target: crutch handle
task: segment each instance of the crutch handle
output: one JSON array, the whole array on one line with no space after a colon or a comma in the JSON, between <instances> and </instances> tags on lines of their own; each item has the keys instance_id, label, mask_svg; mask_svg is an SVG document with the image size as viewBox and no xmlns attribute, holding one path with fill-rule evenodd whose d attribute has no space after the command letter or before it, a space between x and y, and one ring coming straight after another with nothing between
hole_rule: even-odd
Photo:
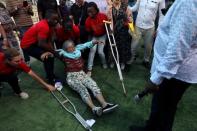
<instances>
[{"instance_id":1,"label":"crutch handle","mask_svg":"<svg viewBox=\"0 0 197 131\"><path fill-rule=\"evenodd\" d=\"M109 21L103 20L103 23L110 24L112 23Z\"/></svg>"}]
</instances>

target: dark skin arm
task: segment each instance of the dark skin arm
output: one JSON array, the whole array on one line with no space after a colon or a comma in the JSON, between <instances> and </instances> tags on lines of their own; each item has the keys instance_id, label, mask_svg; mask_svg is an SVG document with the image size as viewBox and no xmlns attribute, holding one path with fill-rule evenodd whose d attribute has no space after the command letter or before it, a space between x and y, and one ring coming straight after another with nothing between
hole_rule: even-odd
<instances>
[{"instance_id":1,"label":"dark skin arm","mask_svg":"<svg viewBox=\"0 0 197 131\"><path fill-rule=\"evenodd\" d=\"M50 53L54 53L55 52L53 47L52 43L47 41L47 39L44 39L38 38L38 46L46 50L47 51L52 52Z\"/></svg>"}]
</instances>

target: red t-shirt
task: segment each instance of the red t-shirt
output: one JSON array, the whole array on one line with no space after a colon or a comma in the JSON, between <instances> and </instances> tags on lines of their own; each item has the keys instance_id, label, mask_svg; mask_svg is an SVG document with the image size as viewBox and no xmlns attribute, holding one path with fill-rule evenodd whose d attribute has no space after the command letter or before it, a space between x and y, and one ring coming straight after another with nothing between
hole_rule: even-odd
<instances>
[{"instance_id":1,"label":"red t-shirt","mask_svg":"<svg viewBox=\"0 0 197 131\"><path fill-rule=\"evenodd\" d=\"M26 31L21 41L21 48L24 48L22 49L30 47L31 45L36 43L38 42L38 38L45 39L51 38L50 37L51 35L51 31L48 24L47 20L41 20L41 21L32 26L31 28L27 30L27 33Z\"/></svg>"},{"instance_id":2,"label":"red t-shirt","mask_svg":"<svg viewBox=\"0 0 197 131\"><path fill-rule=\"evenodd\" d=\"M17 67L13 67L9 65L8 66L5 62L5 57L3 53L0 53L0 75L8 75L13 73L18 70L21 70L27 73L31 70L30 67L27 66L24 61L21 61L18 65Z\"/></svg>"},{"instance_id":3,"label":"red t-shirt","mask_svg":"<svg viewBox=\"0 0 197 131\"><path fill-rule=\"evenodd\" d=\"M87 31L89 32L93 32L93 35L96 36L101 36L105 34L106 32L105 27L103 21L103 20L107 20L107 16L106 15L102 13L98 13L95 18L88 17L86 20L85 26Z\"/></svg>"},{"instance_id":4,"label":"red t-shirt","mask_svg":"<svg viewBox=\"0 0 197 131\"><path fill-rule=\"evenodd\" d=\"M60 27L56 29L56 35L58 40L60 41L64 41L69 39L73 39L74 40L80 37L80 31L78 27L79 26L73 25L72 29L74 30L66 32L65 32L63 27Z\"/></svg>"}]
</instances>

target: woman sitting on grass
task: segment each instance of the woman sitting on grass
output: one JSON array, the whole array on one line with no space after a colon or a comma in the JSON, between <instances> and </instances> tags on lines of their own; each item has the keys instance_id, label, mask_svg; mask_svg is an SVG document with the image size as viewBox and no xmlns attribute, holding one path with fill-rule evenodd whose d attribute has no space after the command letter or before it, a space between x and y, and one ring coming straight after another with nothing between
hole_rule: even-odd
<instances>
[{"instance_id":1,"label":"woman sitting on grass","mask_svg":"<svg viewBox=\"0 0 197 131\"><path fill-rule=\"evenodd\" d=\"M102 42L96 41L94 41L88 42L84 44L80 44L75 47L73 41L69 40L65 42L64 41L63 49L57 50L59 54L59 55L63 57L62 59L65 64L65 70L67 74L67 79L66 79L69 86L74 90L79 93L84 102L92 109L92 112L98 116L100 116L103 114L101 113L106 113L111 111L115 109L118 105L116 104L111 104L105 101L99 87L97 85L95 81L86 74L83 70L84 66L84 62L81 56L81 50L85 49L86 48L90 48L94 46L96 44L102 44ZM94 105L88 91L89 88L93 93L96 98L100 103L102 106L103 107L98 107Z\"/></svg>"}]
</instances>

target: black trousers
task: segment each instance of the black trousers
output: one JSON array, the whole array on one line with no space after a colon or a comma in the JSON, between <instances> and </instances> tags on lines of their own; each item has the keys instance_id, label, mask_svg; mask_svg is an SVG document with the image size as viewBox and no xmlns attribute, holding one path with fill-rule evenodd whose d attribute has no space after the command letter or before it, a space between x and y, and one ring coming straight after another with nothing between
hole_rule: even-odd
<instances>
[{"instance_id":1,"label":"black trousers","mask_svg":"<svg viewBox=\"0 0 197 131\"><path fill-rule=\"evenodd\" d=\"M48 80L49 81L53 81L55 77L54 72L54 58L49 57L49 58L44 60L44 61L41 60L41 55L46 52L46 51L38 46L36 45L38 44L35 44L29 47L30 48L23 49L24 56L25 55L31 56L43 62L44 66L45 72L46 72L46 76Z\"/></svg>"},{"instance_id":2,"label":"black trousers","mask_svg":"<svg viewBox=\"0 0 197 131\"><path fill-rule=\"evenodd\" d=\"M8 82L10 86L11 86L13 90L16 94L20 94L22 92L19 86L17 75L14 73L13 74L5 75L0 75L0 82Z\"/></svg>"},{"instance_id":3,"label":"black trousers","mask_svg":"<svg viewBox=\"0 0 197 131\"><path fill-rule=\"evenodd\" d=\"M152 101L151 112L148 122L147 120L146 131L172 131L172 128L176 111L177 109L177 105L181 99L183 95L186 90L190 85L190 84L184 82L176 79L171 79L169 80L165 79L159 87L159 89L154 95Z\"/></svg>"}]
</instances>

